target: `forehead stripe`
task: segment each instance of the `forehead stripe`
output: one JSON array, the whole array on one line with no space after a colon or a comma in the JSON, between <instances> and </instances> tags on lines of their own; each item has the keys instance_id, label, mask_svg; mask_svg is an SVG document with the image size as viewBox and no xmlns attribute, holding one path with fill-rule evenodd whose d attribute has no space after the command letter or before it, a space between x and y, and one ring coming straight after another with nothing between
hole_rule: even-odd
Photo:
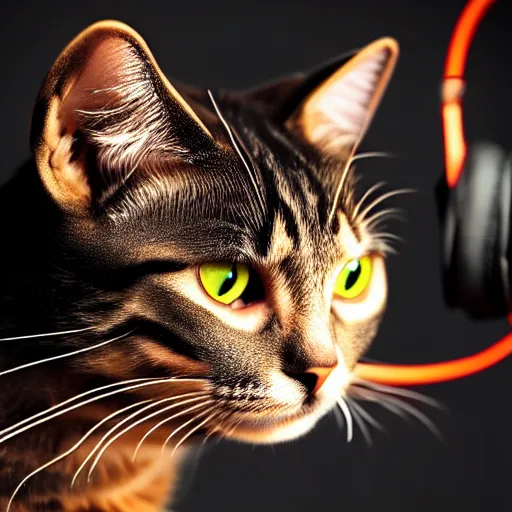
<instances>
[{"instance_id":1,"label":"forehead stripe","mask_svg":"<svg viewBox=\"0 0 512 512\"><path fill-rule=\"evenodd\" d=\"M262 197L260 188L257 183L253 172L251 168L244 157L243 154L238 145L231 129L226 121L222 115L218 106L213 96L212 92L209 90L207 91L213 106L219 118L226 130L229 136L235 150L246 168L259 201L259 205L262 211L262 214L265 214L265 209L264 202Z\"/></svg>"}]
</instances>

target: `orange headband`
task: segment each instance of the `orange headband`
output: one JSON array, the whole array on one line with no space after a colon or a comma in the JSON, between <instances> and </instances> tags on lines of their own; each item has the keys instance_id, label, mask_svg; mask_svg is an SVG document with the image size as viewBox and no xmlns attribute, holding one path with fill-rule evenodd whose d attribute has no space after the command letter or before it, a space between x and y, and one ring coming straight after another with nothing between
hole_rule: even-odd
<instances>
[{"instance_id":1,"label":"orange headband","mask_svg":"<svg viewBox=\"0 0 512 512\"><path fill-rule=\"evenodd\" d=\"M465 86L464 71L467 55L472 39L478 25L488 8L496 0L470 0L461 14L452 36L446 61L442 87L442 117L444 136L446 178L449 187L454 188L461 174L466 154L466 145L464 134L462 116L462 98ZM451 361L421 365L395 365L358 363L355 369L356 376L370 381L398 386L424 385L452 380L470 375L485 369L497 363L512 353L512 332L487 349L474 355ZM512 323L512 314L508 320Z\"/></svg>"}]
</instances>

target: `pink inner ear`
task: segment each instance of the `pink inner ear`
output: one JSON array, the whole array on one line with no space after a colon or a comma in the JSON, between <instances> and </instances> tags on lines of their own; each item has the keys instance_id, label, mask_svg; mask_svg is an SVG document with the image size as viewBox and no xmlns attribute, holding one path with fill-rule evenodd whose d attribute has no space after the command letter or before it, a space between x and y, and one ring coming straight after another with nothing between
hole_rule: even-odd
<instances>
[{"instance_id":1,"label":"pink inner ear","mask_svg":"<svg viewBox=\"0 0 512 512\"><path fill-rule=\"evenodd\" d=\"M315 137L326 137L339 136L345 134L358 136L364 128L367 119L371 112L372 107L371 103L377 89L378 83L386 64L389 53L388 49L381 49L357 65L352 70L345 74L325 91L317 105L318 112L324 119L326 123L315 130Z\"/></svg>"},{"instance_id":2,"label":"pink inner ear","mask_svg":"<svg viewBox=\"0 0 512 512\"><path fill-rule=\"evenodd\" d=\"M135 79L140 72L139 66L128 43L120 38L104 41L98 45L90 55L87 62L66 98L63 107L63 112L72 116L76 116L76 112L82 110L94 110L114 107L122 92L119 88L128 81Z\"/></svg>"}]
</instances>

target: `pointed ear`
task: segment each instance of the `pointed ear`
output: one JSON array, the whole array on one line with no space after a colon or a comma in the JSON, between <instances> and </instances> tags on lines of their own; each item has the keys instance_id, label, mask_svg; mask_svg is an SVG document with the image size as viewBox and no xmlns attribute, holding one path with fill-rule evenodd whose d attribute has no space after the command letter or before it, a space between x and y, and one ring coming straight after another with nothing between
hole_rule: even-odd
<instances>
[{"instance_id":1,"label":"pointed ear","mask_svg":"<svg viewBox=\"0 0 512 512\"><path fill-rule=\"evenodd\" d=\"M284 124L298 108L307 96L340 68L346 64L358 51L353 50L324 63L319 66L306 72L297 72L263 84L242 93L245 99L256 104L270 118L277 124Z\"/></svg>"},{"instance_id":2,"label":"pointed ear","mask_svg":"<svg viewBox=\"0 0 512 512\"><path fill-rule=\"evenodd\" d=\"M181 155L207 148L214 144L211 134L192 108L164 76L142 38L126 25L113 21L104 21L93 25L78 35L63 51L48 74L39 94L32 121L31 144L43 183L55 200L63 207L80 211L88 208L113 193L132 172L141 172L157 160L177 158Z\"/></svg>"},{"instance_id":3,"label":"pointed ear","mask_svg":"<svg viewBox=\"0 0 512 512\"><path fill-rule=\"evenodd\" d=\"M392 38L383 38L367 46L356 54L308 94L286 123L290 129L299 131L306 141L325 153L335 155L348 155L353 154L367 130L386 88L396 64L399 51L398 43Z\"/></svg>"},{"instance_id":4,"label":"pointed ear","mask_svg":"<svg viewBox=\"0 0 512 512\"><path fill-rule=\"evenodd\" d=\"M399 53L398 43L392 38L382 38L360 50L352 50L306 73L298 73L264 85L244 93L246 99L254 103L270 118L277 124L284 125L303 136L308 143L329 154L345 155L353 152L366 131L393 72Z\"/></svg>"}]
</instances>

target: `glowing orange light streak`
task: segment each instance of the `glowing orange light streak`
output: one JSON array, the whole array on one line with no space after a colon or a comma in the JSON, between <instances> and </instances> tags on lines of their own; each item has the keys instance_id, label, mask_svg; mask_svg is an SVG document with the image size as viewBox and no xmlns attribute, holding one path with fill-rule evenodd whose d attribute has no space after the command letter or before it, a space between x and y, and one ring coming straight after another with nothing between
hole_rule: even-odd
<instances>
[{"instance_id":1,"label":"glowing orange light streak","mask_svg":"<svg viewBox=\"0 0 512 512\"><path fill-rule=\"evenodd\" d=\"M462 98L465 84L463 76L468 50L477 27L486 11L495 0L470 0L461 14L452 36L445 65L442 94L442 115L444 135L446 175L448 185L452 187L456 185L462 170L466 153L462 116ZM512 353L512 332L490 347L476 354L451 361L430 364L410 365L375 364L359 363L355 369L355 376L371 381L396 386L424 385L447 381L467 376L483 370L499 362ZM509 315L509 322L512 323L512 315Z\"/></svg>"}]
</instances>

